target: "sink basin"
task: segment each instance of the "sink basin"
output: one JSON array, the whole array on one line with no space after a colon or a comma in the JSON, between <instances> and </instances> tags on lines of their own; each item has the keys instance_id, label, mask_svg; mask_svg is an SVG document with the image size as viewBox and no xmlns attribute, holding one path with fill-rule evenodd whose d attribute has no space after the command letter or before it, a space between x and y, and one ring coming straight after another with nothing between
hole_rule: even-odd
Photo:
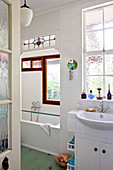
<instances>
[{"instance_id":1,"label":"sink basin","mask_svg":"<svg viewBox=\"0 0 113 170\"><path fill-rule=\"evenodd\" d=\"M78 119L85 124L93 128L96 128L107 129L105 130L109 129L113 129L113 114L105 113L92 112L88 112L80 110L81 111L76 112L76 114L75 114Z\"/></svg>"}]
</instances>

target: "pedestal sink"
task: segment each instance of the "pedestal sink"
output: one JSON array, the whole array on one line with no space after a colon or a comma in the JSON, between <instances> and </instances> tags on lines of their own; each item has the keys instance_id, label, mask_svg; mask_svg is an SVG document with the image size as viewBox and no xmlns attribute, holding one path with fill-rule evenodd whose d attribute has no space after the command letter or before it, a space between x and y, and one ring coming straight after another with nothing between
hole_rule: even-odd
<instances>
[{"instance_id":1,"label":"pedestal sink","mask_svg":"<svg viewBox=\"0 0 113 170\"><path fill-rule=\"evenodd\" d=\"M75 113L77 114L75 114L78 119L83 123L93 128L100 128L105 130L106 128L106 130L109 129L113 129L113 114L109 113L105 113L93 112L88 112L81 110L77 112Z\"/></svg>"}]
</instances>

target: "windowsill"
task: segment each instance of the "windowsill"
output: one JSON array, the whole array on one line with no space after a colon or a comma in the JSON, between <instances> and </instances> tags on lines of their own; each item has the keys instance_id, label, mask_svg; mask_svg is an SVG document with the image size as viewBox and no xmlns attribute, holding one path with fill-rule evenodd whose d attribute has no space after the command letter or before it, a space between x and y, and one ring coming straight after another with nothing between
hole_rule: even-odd
<instances>
[{"instance_id":1,"label":"windowsill","mask_svg":"<svg viewBox=\"0 0 113 170\"><path fill-rule=\"evenodd\" d=\"M109 102L113 102L113 99L110 100L106 99L98 100L95 98L93 99L79 99L82 101L94 101L92 102L96 101L97 102L102 101Z\"/></svg>"}]
</instances>

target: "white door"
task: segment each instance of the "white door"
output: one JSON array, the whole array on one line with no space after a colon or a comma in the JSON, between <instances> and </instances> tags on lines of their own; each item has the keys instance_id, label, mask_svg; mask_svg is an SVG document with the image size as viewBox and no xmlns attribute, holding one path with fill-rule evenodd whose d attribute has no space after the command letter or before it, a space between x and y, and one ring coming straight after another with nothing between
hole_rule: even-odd
<instances>
[{"instance_id":1,"label":"white door","mask_svg":"<svg viewBox=\"0 0 113 170\"><path fill-rule=\"evenodd\" d=\"M98 142L94 142L89 140L85 140L85 139L80 138L78 139L77 140L76 155L76 162L77 170L100 170L100 162L99 164L100 160L100 146Z\"/></svg>"},{"instance_id":2,"label":"white door","mask_svg":"<svg viewBox=\"0 0 113 170\"><path fill-rule=\"evenodd\" d=\"M9 169L12 170L20 170L20 117L20 109L19 105L20 101L19 78L20 71L19 64L20 58L19 60L20 52L20 4L20 0L0 0L0 170L2 169L2 163L5 157L9 158L8 159Z\"/></svg>"},{"instance_id":3,"label":"white door","mask_svg":"<svg viewBox=\"0 0 113 170\"><path fill-rule=\"evenodd\" d=\"M102 143L101 146L101 170L113 170L113 145L107 144Z\"/></svg>"}]
</instances>

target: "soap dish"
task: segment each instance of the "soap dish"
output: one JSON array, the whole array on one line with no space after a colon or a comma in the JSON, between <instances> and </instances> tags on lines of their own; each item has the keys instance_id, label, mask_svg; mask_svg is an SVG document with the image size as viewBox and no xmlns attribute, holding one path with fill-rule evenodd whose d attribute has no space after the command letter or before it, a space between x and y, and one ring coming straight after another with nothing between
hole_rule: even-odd
<instances>
[{"instance_id":1,"label":"soap dish","mask_svg":"<svg viewBox=\"0 0 113 170\"><path fill-rule=\"evenodd\" d=\"M91 112L95 112L97 111L92 108L89 108L84 111Z\"/></svg>"}]
</instances>

